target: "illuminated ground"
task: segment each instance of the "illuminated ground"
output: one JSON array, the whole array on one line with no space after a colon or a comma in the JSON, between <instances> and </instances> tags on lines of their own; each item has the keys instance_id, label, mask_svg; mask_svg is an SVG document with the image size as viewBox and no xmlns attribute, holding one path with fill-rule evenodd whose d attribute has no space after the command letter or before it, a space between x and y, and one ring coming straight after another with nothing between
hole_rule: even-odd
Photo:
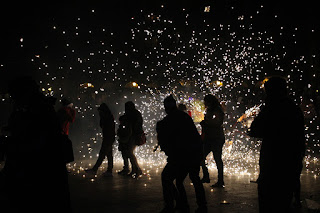
<instances>
[{"instance_id":1,"label":"illuminated ground","mask_svg":"<svg viewBox=\"0 0 320 213\"><path fill-rule=\"evenodd\" d=\"M130 212L153 213L159 212L163 206L160 176L162 168L144 169L144 174L141 178L137 179L121 176L115 173L122 167L117 163L115 167L114 177L103 177L102 175L104 168L100 169L96 177L86 174L81 167L73 167L74 171L69 172L69 182L71 194L72 207L74 213L81 213L122 212L126 213ZM257 184L253 182L257 177L255 176L230 174L225 176L225 188L221 189L211 189L210 184L204 184L209 210L209 212L220 213L258 213ZM302 187L301 197L303 200L303 207L300 209L294 209L293 213L320 212L320 191L320 179L316 169L308 169L308 172L305 168L301 177ZM187 177L185 184L192 213L197 208L196 204L193 186L191 184ZM217 174L215 170L211 171L211 178L213 184L216 180L215 178ZM313 200L317 204L312 208L319 208L318 210L310 210ZM5 194L0 190L0 200L4 200ZM0 188L4 185L0 182ZM3 165L4 164L0 164L0 169ZM319 165L314 167L318 169Z\"/></svg>"},{"instance_id":2,"label":"illuminated ground","mask_svg":"<svg viewBox=\"0 0 320 213\"><path fill-rule=\"evenodd\" d=\"M162 190L160 180L161 169L145 170L145 174L138 180L128 177L124 177L116 174L111 178L106 178L101 175L102 171L98 173L97 177L87 176L83 171L70 173L70 185L73 208L74 212L139 212L159 212L163 206L162 197ZM256 177L245 175L227 175L225 178L226 187L222 189L217 189L211 190L210 184L204 184L208 202L209 212L234 213L249 213L258 212L257 189L257 184L252 182ZM320 180L311 172L304 171L301 178L302 182L302 190L303 208L293 212L308 212L307 204L305 199L308 199L319 202L320 200ZM185 183L191 209L191 213L196 208L196 204L194 190L188 178ZM214 170L211 174L212 181L214 183L216 174ZM121 169L117 165L115 169ZM224 200L228 204L222 204Z\"/></svg>"}]
</instances>

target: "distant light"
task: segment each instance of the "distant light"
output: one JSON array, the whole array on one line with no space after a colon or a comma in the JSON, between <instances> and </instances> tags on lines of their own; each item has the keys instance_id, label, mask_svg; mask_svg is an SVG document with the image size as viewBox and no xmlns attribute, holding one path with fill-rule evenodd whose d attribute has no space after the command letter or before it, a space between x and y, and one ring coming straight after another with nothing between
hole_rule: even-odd
<instances>
[{"instance_id":1,"label":"distant light","mask_svg":"<svg viewBox=\"0 0 320 213\"><path fill-rule=\"evenodd\" d=\"M208 13L209 11L210 13L210 6L205 6L204 12Z\"/></svg>"},{"instance_id":2,"label":"distant light","mask_svg":"<svg viewBox=\"0 0 320 213\"><path fill-rule=\"evenodd\" d=\"M223 86L223 82L219 81L216 81L216 85L219 86Z\"/></svg>"},{"instance_id":3,"label":"distant light","mask_svg":"<svg viewBox=\"0 0 320 213\"><path fill-rule=\"evenodd\" d=\"M135 82L133 82L132 85L134 87L138 87L138 84Z\"/></svg>"},{"instance_id":4,"label":"distant light","mask_svg":"<svg viewBox=\"0 0 320 213\"><path fill-rule=\"evenodd\" d=\"M84 83L79 85L81 86L79 87L86 88L84 89L89 88L94 88L94 85L91 83Z\"/></svg>"},{"instance_id":5,"label":"distant light","mask_svg":"<svg viewBox=\"0 0 320 213\"><path fill-rule=\"evenodd\" d=\"M261 89L264 88L264 84L269 80L269 78L265 78L262 82L262 83L260 87Z\"/></svg>"}]
</instances>

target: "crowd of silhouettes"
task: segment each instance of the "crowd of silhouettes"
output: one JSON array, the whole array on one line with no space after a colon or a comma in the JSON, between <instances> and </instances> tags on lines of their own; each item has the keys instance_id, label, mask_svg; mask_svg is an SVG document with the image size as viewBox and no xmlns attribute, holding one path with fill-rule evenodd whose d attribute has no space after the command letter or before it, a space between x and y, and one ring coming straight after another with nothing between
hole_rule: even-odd
<instances>
[{"instance_id":1,"label":"crowd of silhouettes","mask_svg":"<svg viewBox=\"0 0 320 213\"><path fill-rule=\"evenodd\" d=\"M54 108L56 98L44 96L35 81L28 77L23 77L10 82L9 93L14 103L13 111L6 127L1 130L8 134L6 138L5 166L1 172L1 180L5 181L6 198L5 207L13 212L22 211L42 212L49 207L55 211L71 212L71 207L66 163L74 161L72 143L68 136L70 123L74 122L76 113L72 103L67 99L61 99L62 107L56 112ZM210 183L209 173L206 164L206 156L212 151L218 170L218 181L211 187L224 187L222 149L225 142L223 123L225 114L217 98L210 93L203 98L206 109L204 120L200 123L202 130L201 136L184 104L177 105L176 101L171 94L164 99L164 107L167 115L161 120L157 122L156 128L158 143L161 149L167 156L167 162L161 174L161 180L163 192L164 207L161 213L179 212L190 212L186 191L184 187L184 180L188 174L194 186L198 207L196 212L208 212L207 203L203 183ZM277 213L290 212L290 205L294 198L296 206L300 206L300 176L303 167L302 163L305 153L304 116L300 108L288 97L286 80L280 77L272 77L264 84L266 95L265 104L258 115L254 120L248 133L252 137L263 138L260 153L258 187L259 213ZM145 143L145 135L143 129L143 118L131 100L125 103L125 112L119 119L120 124L116 132L114 116L106 103L102 103L98 108L103 138L98 158L93 167L85 172L96 174L106 156L109 165L103 176L112 177L113 163L112 148L117 134L124 165L119 175L129 175L136 178L140 176L142 172L134 152L137 146ZM204 177L200 180L200 167ZM132 166L130 172L129 159Z\"/></svg>"}]
</instances>

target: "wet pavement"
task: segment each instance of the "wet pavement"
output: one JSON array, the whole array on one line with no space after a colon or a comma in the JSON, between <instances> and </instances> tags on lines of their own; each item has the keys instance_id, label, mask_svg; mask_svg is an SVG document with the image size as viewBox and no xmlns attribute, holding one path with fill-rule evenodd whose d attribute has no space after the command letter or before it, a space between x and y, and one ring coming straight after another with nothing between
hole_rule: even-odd
<instances>
[{"instance_id":1,"label":"wet pavement","mask_svg":"<svg viewBox=\"0 0 320 213\"><path fill-rule=\"evenodd\" d=\"M114 171L114 177L104 177L100 170L96 177L85 173L85 171L71 172L69 177L72 203L74 213L103 212L159 212L163 207L162 192L160 176L162 169L155 170L145 170L143 176L138 179L119 175ZM246 175L238 175L234 174L225 176L225 188L218 188L212 189L210 186L214 183L216 174L213 170L211 174L212 183L208 184L204 184L208 205L209 212L220 213L258 213L257 185L254 181L257 177ZM294 209L293 212L301 213L310 212L319 212L308 209L306 199L319 203L320 199L320 184L319 177L310 172L304 171L301 177L302 187L301 197L303 198L302 209ZM196 208L194 189L188 177L185 182L186 189L190 206L192 213Z\"/></svg>"}]
</instances>

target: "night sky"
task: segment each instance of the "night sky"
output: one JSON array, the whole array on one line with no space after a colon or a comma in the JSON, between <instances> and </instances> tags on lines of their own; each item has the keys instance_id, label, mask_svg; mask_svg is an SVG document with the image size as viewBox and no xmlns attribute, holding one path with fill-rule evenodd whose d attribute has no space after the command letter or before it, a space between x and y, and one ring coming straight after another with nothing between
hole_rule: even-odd
<instances>
[{"instance_id":1,"label":"night sky","mask_svg":"<svg viewBox=\"0 0 320 213\"><path fill-rule=\"evenodd\" d=\"M1 66L1 80L14 77L18 75L31 74L34 68L29 59L31 55L47 46L53 56L57 51L57 46L52 29L52 24L66 24L71 21L73 17L87 17L91 10L95 10L99 18L95 17L96 26L92 27L110 26L120 39L125 39L129 37L130 18L135 16L141 9L152 12L160 11L160 5L165 5L165 13L170 14L171 18L176 20L178 25L179 21L183 22L182 13L178 12L184 7L190 13L190 19L196 27L202 16L206 15L209 22L214 23L233 23L236 17L240 15L249 16L254 14L254 22L256 29L266 29L276 35L278 34L279 26L287 26L286 30L291 33L292 29L297 27L296 39L299 41L292 54L302 55L311 51L317 51L319 44L318 38L319 32L319 27L315 1L301 1L297 2L281 1L256 1L250 0L206 1L157 1L98 1L87 3L59 4L55 1L54 3L12 3L1 7L1 45L2 49ZM211 11L208 15L203 13L203 8L207 5L211 5ZM23 38L23 48L21 48L20 38ZM311 35L311 29L316 29L316 32ZM260 14L255 14L260 10ZM277 20L273 17L277 15Z\"/></svg>"}]
</instances>

